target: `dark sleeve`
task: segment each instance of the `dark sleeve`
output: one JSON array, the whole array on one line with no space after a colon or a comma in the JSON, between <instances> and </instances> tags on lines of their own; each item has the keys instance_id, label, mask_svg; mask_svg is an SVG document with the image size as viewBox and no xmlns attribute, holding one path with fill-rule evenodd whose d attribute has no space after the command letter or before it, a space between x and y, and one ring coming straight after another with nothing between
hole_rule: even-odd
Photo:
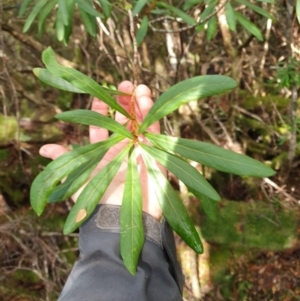
<instances>
[{"instance_id":1,"label":"dark sleeve","mask_svg":"<svg viewBox=\"0 0 300 301\"><path fill-rule=\"evenodd\" d=\"M133 277L124 267L120 254L119 240L120 236L119 220L120 206L99 205L93 214L83 225L80 229L79 240L80 257L73 269L58 300L59 301L138 301L182 301L183 276L177 259L173 232L166 221L160 223L148 214L143 213L143 219L145 234L145 242L138 263L137 272Z\"/></svg>"}]
</instances>

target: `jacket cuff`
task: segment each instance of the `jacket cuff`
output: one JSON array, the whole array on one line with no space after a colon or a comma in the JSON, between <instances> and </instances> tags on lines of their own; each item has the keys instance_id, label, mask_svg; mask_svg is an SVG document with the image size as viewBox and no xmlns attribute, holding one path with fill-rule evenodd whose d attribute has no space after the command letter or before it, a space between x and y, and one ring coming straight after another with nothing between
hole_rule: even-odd
<instances>
[{"instance_id":1,"label":"jacket cuff","mask_svg":"<svg viewBox=\"0 0 300 301\"><path fill-rule=\"evenodd\" d=\"M145 236L146 240L151 242L158 246L164 253L169 265L169 271L176 283L181 294L183 293L184 278L181 267L177 258L175 241L173 231L166 220L164 219L160 222L150 215L144 212L143 213L143 223ZM103 231L116 233L120 233L120 213L121 207L114 205L103 205L99 204L92 215L83 225L80 230L81 241L85 240L87 243L87 236L91 235L91 229L95 229L95 226ZM87 248L87 244L82 244L86 246Z\"/></svg>"},{"instance_id":2,"label":"jacket cuff","mask_svg":"<svg viewBox=\"0 0 300 301\"><path fill-rule=\"evenodd\" d=\"M121 207L114 205L100 205L96 218L96 224L98 228L105 230L115 230L120 233L120 215ZM159 222L150 215L144 212L143 213L143 217L142 215L144 231L146 239L147 239L157 244L162 248L162 242L161 223Z\"/></svg>"}]
</instances>

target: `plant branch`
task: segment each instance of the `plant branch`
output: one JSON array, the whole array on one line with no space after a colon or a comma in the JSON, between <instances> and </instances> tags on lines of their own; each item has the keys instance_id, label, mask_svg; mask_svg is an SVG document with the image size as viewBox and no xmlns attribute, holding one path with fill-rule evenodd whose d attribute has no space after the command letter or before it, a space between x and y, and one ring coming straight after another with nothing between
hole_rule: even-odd
<instances>
[{"instance_id":1,"label":"plant branch","mask_svg":"<svg viewBox=\"0 0 300 301\"><path fill-rule=\"evenodd\" d=\"M179 22L183 23L184 22L176 18L168 16L160 17L156 19L149 21L149 26L154 32L171 33L179 33L188 30L192 29L200 25L204 24L219 12L230 0L227 0L220 4L221 5L216 6L215 11L207 16L207 17L193 25L186 26L179 29L173 30L168 30L155 28L152 24L169 19Z\"/></svg>"},{"instance_id":2,"label":"plant branch","mask_svg":"<svg viewBox=\"0 0 300 301\"><path fill-rule=\"evenodd\" d=\"M38 57L40 54L46 47L28 35L20 33L17 29L7 24L3 23L0 20L0 25L3 31L7 32L11 35L17 40L23 44L27 46L32 50L37 52L39 53ZM63 65L67 67L73 68L77 67L77 64L66 59L61 56L56 54L56 56L59 62Z\"/></svg>"},{"instance_id":3,"label":"plant branch","mask_svg":"<svg viewBox=\"0 0 300 301\"><path fill-rule=\"evenodd\" d=\"M137 70L138 58L137 41L136 43L135 33L134 22L131 10L128 10L129 19L130 25L130 33L133 45L133 57L132 61L133 81L133 85L134 87L130 103L130 108L131 122L132 130L131 128L132 134L136 137L137 137L138 129L138 125L136 117L136 95L135 90L137 86L138 82L138 74Z\"/></svg>"}]
</instances>

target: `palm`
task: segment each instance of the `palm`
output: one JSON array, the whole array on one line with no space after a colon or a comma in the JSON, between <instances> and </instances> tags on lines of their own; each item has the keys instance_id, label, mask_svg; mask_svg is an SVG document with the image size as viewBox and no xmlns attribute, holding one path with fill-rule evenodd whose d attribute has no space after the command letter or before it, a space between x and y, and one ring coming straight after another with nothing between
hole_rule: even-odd
<instances>
[{"instance_id":1,"label":"palm","mask_svg":"<svg viewBox=\"0 0 300 301\"><path fill-rule=\"evenodd\" d=\"M161 210L152 189L148 189L149 185L146 168L140 156L137 159L143 195L143 210L154 216L155 218L159 219L161 215ZM126 163L125 161L112 181L101 201L102 204L108 204L121 205L122 198L124 187L126 171ZM142 121L149 111L153 103L151 99L151 92L146 86L140 85L135 90L137 102L136 109L136 117L139 123ZM122 141L109 150L91 175L90 179L96 174L120 152L129 141ZM50 144L43 147L40 152L43 156L53 159L53 160L69 150L59 145ZM90 126L90 142L94 143L108 139L109 134L106 129ZM108 112L108 106L103 102L95 98L92 105L92 110L106 116ZM118 96L117 101L125 110L130 111L130 96ZM132 83L126 81L119 84L119 90L128 94L132 93L133 89ZM128 120L125 116L117 112L115 120L124 125ZM160 127L158 122L156 122L147 130L156 133L160 133ZM71 197L76 201L84 186Z\"/></svg>"}]
</instances>

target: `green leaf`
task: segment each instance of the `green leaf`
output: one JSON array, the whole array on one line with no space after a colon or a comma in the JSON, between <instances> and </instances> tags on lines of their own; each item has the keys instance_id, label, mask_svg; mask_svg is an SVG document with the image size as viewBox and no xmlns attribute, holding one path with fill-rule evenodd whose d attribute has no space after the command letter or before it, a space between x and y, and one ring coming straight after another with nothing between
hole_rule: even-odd
<instances>
[{"instance_id":1,"label":"green leaf","mask_svg":"<svg viewBox=\"0 0 300 301\"><path fill-rule=\"evenodd\" d=\"M78 228L93 212L95 208L104 194L112 180L118 171L121 165L130 149L131 144L129 144L109 163L96 175L89 182L81 193L72 209L69 214L65 223L64 228L64 234L68 234L72 232Z\"/></svg>"},{"instance_id":2,"label":"green leaf","mask_svg":"<svg viewBox=\"0 0 300 301\"><path fill-rule=\"evenodd\" d=\"M255 0L258 2L266 3L275 4L275 0Z\"/></svg>"},{"instance_id":3,"label":"green leaf","mask_svg":"<svg viewBox=\"0 0 300 301\"><path fill-rule=\"evenodd\" d=\"M221 171L243 176L266 177L274 176L275 172L272 169L258 161L247 156L236 153L211 144L187 139L171 137L163 135L159 135L151 133L146 133L145 136L150 142L166 151L174 152L179 154L184 157Z\"/></svg>"},{"instance_id":4,"label":"green leaf","mask_svg":"<svg viewBox=\"0 0 300 301\"><path fill-rule=\"evenodd\" d=\"M65 34L65 26L63 22L63 20L61 14L57 13L56 17L55 26L56 32L56 36L58 41L63 41Z\"/></svg>"},{"instance_id":5,"label":"green leaf","mask_svg":"<svg viewBox=\"0 0 300 301\"><path fill-rule=\"evenodd\" d=\"M28 31L36 17L42 8L47 4L48 0L39 0L35 5L32 10L27 19L24 26L23 31L24 33Z\"/></svg>"},{"instance_id":6,"label":"green leaf","mask_svg":"<svg viewBox=\"0 0 300 301\"><path fill-rule=\"evenodd\" d=\"M140 12L147 3L149 1L145 0L138 0L134 7L133 8L132 13L133 17L140 13Z\"/></svg>"},{"instance_id":7,"label":"green leaf","mask_svg":"<svg viewBox=\"0 0 300 301\"><path fill-rule=\"evenodd\" d=\"M51 194L48 199L48 203L52 203L64 200L71 196L80 189L87 180L93 171L99 163L105 154L105 152L100 152L96 154L89 161L82 164L76 169L68 175L67 179L61 184L55 188ZM117 134L114 134L110 137L117 137ZM77 147L78 148L81 146Z\"/></svg>"},{"instance_id":8,"label":"green leaf","mask_svg":"<svg viewBox=\"0 0 300 301\"><path fill-rule=\"evenodd\" d=\"M177 193L173 189L169 182L161 172L157 166L155 160L142 149L142 155L147 168L149 178L151 182L150 188L154 190L161 208L164 216L169 224L178 235L197 253L203 253L203 247L201 241L192 221L189 215Z\"/></svg>"},{"instance_id":9,"label":"green leaf","mask_svg":"<svg viewBox=\"0 0 300 301\"><path fill-rule=\"evenodd\" d=\"M37 77L43 82L46 84L56 88L62 90L75 93L87 93L75 87L65 80L52 74L49 70L42 68L34 68L33 71L36 77ZM108 93L112 95L125 95L130 96L129 94L105 87L101 87Z\"/></svg>"},{"instance_id":10,"label":"green leaf","mask_svg":"<svg viewBox=\"0 0 300 301\"><path fill-rule=\"evenodd\" d=\"M108 93L112 95L123 95L130 96L132 95L119 91L118 90L109 88L102 85L102 88Z\"/></svg>"},{"instance_id":11,"label":"green leaf","mask_svg":"<svg viewBox=\"0 0 300 301\"><path fill-rule=\"evenodd\" d=\"M191 187L195 190L215 200L220 200L220 196L199 172L195 168L185 161L178 157L160 150L156 148L151 147L144 144L139 144L143 149L156 160L164 166L183 182L186 186Z\"/></svg>"},{"instance_id":12,"label":"green leaf","mask_svg":"<svg viewBox=\"0 0 300 301\"><path fill-rule=\"evenodd\" d=\"M41 35L42 33L44 24L47 17L53 9L57 2L57 0L51 0L53 1L49 1L42 9L39 15L38 24L38 34Z\"/></svg>"},{"instance_id":13,"label":"green leaf","mask_svg":"<svg viewBox=\"0 0 300 301\"><path fill-rule=\"evenodd\" d=\"M207 30L206 35L208 40L212 40L214 37L217 31L217 20L216 16L214 16L210 18L208 22Z\"/></svg>"},{"instance_id":14,"label":"green leaf","mask_svg":"<svg viewBox=\"0 0 300 301\"><path fill-rule=\"evenodd\" d=\"M159 9L158 8L151 10L151 12L149 13L156 15L168 14L168 10L166 9Z\"/></svg>"},{"instance_id":15,"label":"green leaf","mask_svg":"<svg viewBox=\"0 0 300 301\"><path fill-rule=\"evenodd\" d=\"M186 0L185 2L184 0L183 10L187 10L193 7L202 3L203 3L204 0Z\"/></svg>"},{"instance_id":16,"label":"green leaf","mask_svg":"<svg viewBox=\"0 0 300 301\"><path fill-rule=\"evenodd\" d=\"M71 173L70 173L65 181L60 185L55 188L51 194L48 199L48 203L52 203L65 200L73 195L87 180L99 162L103 157L106 153L100 153L93 158L89 161L81 165Z\"/></svg>"},{"instance_id":17,"label":"green leaf","mask_svg":"<svg viewBox=\"0 0 300 301\"><path fill-rule=\"evenodd\" d=\"M67 26L69 21L68 11L67 6L66 0L58 0L58 14L61 16L61 20L63 21L63 24Z\"/></svg>"},{"instance_id":18,"label":"green leaf","mask_svg":"<svg viewBox=\"0 0 300 301\"><path fill-rule=\"evenodd\" d=\"M136 35L136 39L138 47L141 44L145 37L147 33L148 29L148 17L146 16L144 16L141 23Z\"/></svg>"},{"instance_id":19,"label":"green leaf","mask_svg":"<svg viewBox=\"0 0 300 301\"><path fill-rule=\"evenodd\" d=\"M236 31L236 19L235 17L233 8L230 2L227 2L225 6L225 10L226 20L229 27L231 31Z\"/></svg>"},{"instance_id":20,"label":"green leaf","mask_svg":"<svg viewBox=\"0 0 300 301\"><path fill-rule=\"evenodd\" d=\"M76 0L76 2L80 11L84 11L87 15L97 17L104 18L103 14L99 13L93 6L92 1L88 0ZM94 17L93 19L95 19Z\"/></svg>"},{"instance_id":21,"label":"green leaf","mask_svg":"<svg viewBox=\"0 0 300 301\"><path fill-rule=\"evenodd\" d=\"M87 125L91 125L106 129L113 132L118 133L122 136L130 139L134 139L132 133L128 131L125 127L111 118L90 110L79 109L77 110L69 111L57 114L55 117L60 120L61 120L73 123L77 123Z\"/></svg>"},{"instance_id":22,"label":"green leaf","mask_svg":"<svg viewBox=\"0 0 300 301\"><path fill-rule=\"evenodd\" d=\"M152 124L168 114L174 111L180 106L191 101L210 96L220 94L233 88L236 87L236 82L232 79L228 77L219 75L207 75L205 76L200 76L185 80L173 86L165 92L158 98L140 126L139 133L141 133L144 131Z\"/></svg>"},{"instance_id":23,"label":"green leaf","mask_svg":"<svg viewBox=\"0 0 300 301\"><path fill-rule=\"evenodd\" d=\"M296 14L298 21L299 25L300 23L300 0L297 0L296 5Z\"/></svg>"},{"instance_id":24,"label":"green leaf","mask_svg":"<svg viewBox=\"0 0 300 301\"><path fill-rule=\"evenodd\" d=\"M157 4L158 6L167 8L176 15L180 18L185 22L190 25L195 25L197 24L196 20L189 15L187 14L183 11L167 3L163 2L157 2Z\"/></svg>"},{"instance_id":25,"label":"green leaf","mask_svg":"<svg viewBox=\"0 0 300 301\"><path fill-rule=\"evenodd\" d=\"M234 13L237 20L245 29L246 30L256 37L258 40L263 41L263 37L261 32L259 28L253 23L247 19L241 14L235 11Z\"/></svg>"},{"instance_id":26,"label":"green leaf","mask_svg":"<svg viewBox=\"0 0 300 301\"><path fill-rule=\"evenodd\" d=\"M6 149L0 149L0 162L5 161L9 156L9 151Z\"/></svg>"},{"instance_id":27,"label":"green leaf","mask_svg":"<svg viewBox=\"0 0 300 301\"><path fill-rule=\"evenodd\" d=\"M90 15L83 10L79 7L79 11L84 25L87 31L92 37L96 37L97 31L96 20L94 16Z\"/></svg>"},{"instance_id":28,"label":"green leaf","mask_svg":"<svg viewBox=\"0 0 300 301\"><path fill-rule=\"evenodd\" d=\"M144 243L144 237L142 217L142 192L139 174L136 161L136 153L133 145L132 150L129 156L126 178L121 210L120 217L121 234L120 239L120 251L125 266L132 275L136 274L136 269L140 253Z\"/></svg>"},{"instance_id":29,"label":"green leaf","mask_svg":"<svg viewBox=\"0 0 300 301\"><path fill-rule=\"evenodd\" d=\"M211 1L213 2L209 3L202 13L200 15L198 23L199 22L200 22L209 16L214 10L217 3L216 1ZM200 32L200 31L204 30L205 26L205 23L206 25L208 21L206 21L206 22L196 27L196 32Z\"/></svg>"},{"instance_id":30,"label":"green leaf","mask_svg":"<svg viewBox=\"0 0 300 301\"><path fill-rule=\"evenodd\" d=\"M126 116L130 117L127 111L122 108L116 101L116 100L109 95L104 89L91 78L74 69L62 66L56 62L55 54L50 46L47 49L43 51L42 55L42 59L48 70L53 74L57 76L62 78L70 83L77 88L100 99L107 104L112 108Z\"/></svg>"},{"instance_id":31,"label":"green leaf","mask_svg":"<svg viewBox=\"0 0 300 301\"><path fill-rule=\"evenodd\" d=\"M100 4L104 14L106 18L108 18L112 15L111 14L112 7L109 1L105 0L98 0L98 1Z\"/></svg>"},{"instance_id":32,"label":"green leaf","mask_svg":"<svg viewBox=\"0 0 300 301\"><path fill-rule=\"evenodd\" d=\"M82 164L88 161L96 155L102 152L104 153L111 147L117 143L124 139L124 137L119 136L115 137L112 137L104 141L74 149L74 150L63 155L54 161L47 165L43 172L38 175L33 182L30 193L30 199L31 205L37 214L37 215L41 215L48 200L49 196L55 188L58 183L65 177L77 168Z\"/></svg>"},{"instance_id":33,"label":"green leaf","mask_svg":"<svg viewBox=\"0 0 300 301\"><path fill-rule=\"evenodd\" d=\"M74 12L75 2L74 0L67 0L67 6L69 19L68 20L68 24L69 25L65 26L65 31L64 40L63 40L65 45L67 45L70 37L72 33L73 25Z\"/></svg>"},{"instance_id":34,"label":"green leaf","mask_svg":"<svg viewBox=\"0 0 300 301\"><path fill-rule=\"evenodd\" d=\"M49 70L42 68L34 68L33 71L36 77L37 77L43 82L46 84L59 89L62 90L75 93L85 93L85 92L75 87L65 80L52 74Z\"/></svg>"},{"instance_id":35,"label":"green leaf","mask_svg":"<svg viewBox=\"0 0 300 301\"><path fill-rule=\"evenodd\" d=\"M256 5L246 0L234 0L237 2L248 7L252 10L263 16L264 16L269 19L274 19L271 14L267 11Z\"/></svg>"},{"instance_id":36,"label":"green leaf","mask_svg":"<svg viewBox=\"0 0 300 301\"><path fill-rule=\"evenodd\" d=\"M23 0L21 3L21 4L18 16L20 17L23 16L28 6L33 0Z\"/></svg>"},{"instance_id":37,"label":"green leaf","mask_svg":"<svg viewBox=\"0 0 300 301\"><path fill-rule=\"evenodd\" d=\"M189 187L188 186L188 190L192 193L199 199L201 204L204 211L212 221L216 221L217 217L217 209L218 207L217 202L211 199L205 195L196 191Z\"/></svg>"}]
</instances>

